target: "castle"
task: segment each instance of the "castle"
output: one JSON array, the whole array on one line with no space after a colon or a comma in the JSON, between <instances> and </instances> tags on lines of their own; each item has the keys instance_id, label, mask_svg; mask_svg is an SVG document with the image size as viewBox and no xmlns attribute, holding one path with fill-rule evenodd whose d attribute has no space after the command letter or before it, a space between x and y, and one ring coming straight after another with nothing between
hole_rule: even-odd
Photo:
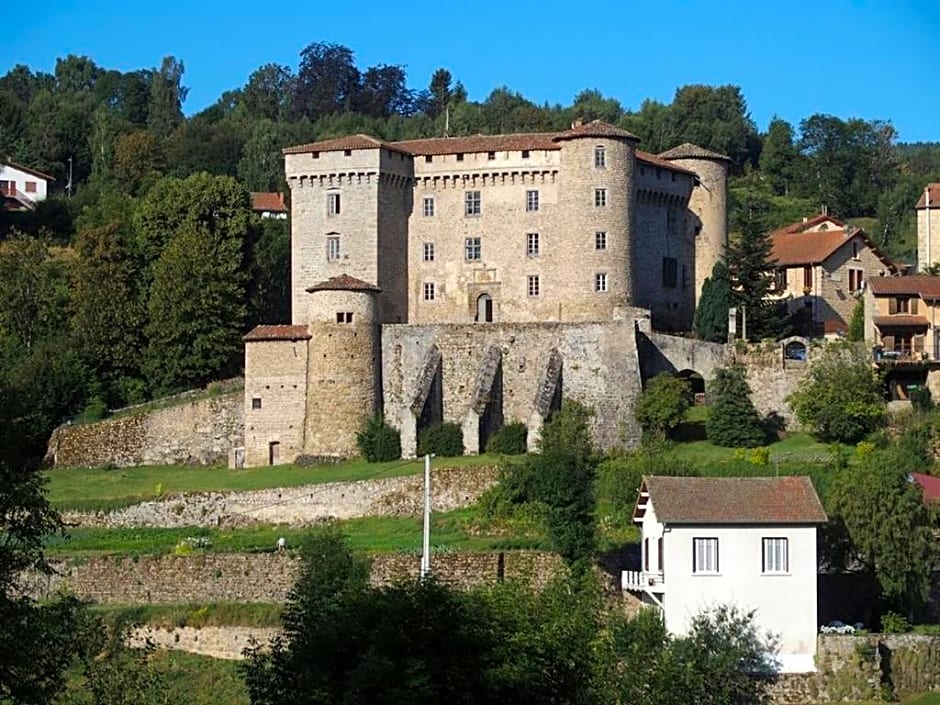
<instances>
[{"instance_id":1,"label":"castle","mask_svg":"<svg viewBox=\"0 0 940 705\"><path fill-rule=\"evenodd\" d=\"M404 456L414 456L419 428L446 420L461 424L467 453L482 452L489 436L507 420L526 422L531 447L538 443L541 424L566 395L595 407L594 434L602 448L638 437L632 406L642 386L640 333L689 330L700 286L727 247L727 157L687 144L655 156L637 149L638 137L597 120L562 132L422 139L388 143L360 134L285 149L285 167L292 198L292 325L259 326L246 336L244 464L251 466L292 462L297 456L340 457L356 454L355 436L364 418L380 413L401 431Z\"/></svg>"}]
</instances>

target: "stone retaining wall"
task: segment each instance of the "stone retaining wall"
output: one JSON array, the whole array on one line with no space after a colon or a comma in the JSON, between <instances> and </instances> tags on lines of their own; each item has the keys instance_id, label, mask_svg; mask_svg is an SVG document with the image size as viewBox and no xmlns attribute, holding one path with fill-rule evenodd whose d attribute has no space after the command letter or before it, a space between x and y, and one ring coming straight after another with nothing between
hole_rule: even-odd
<instances>
[{"instance_id":1,"label":"stone retaining wall","mask_svg":"<svg viewBox=\"0 0 940 705\"><path fill-rule=\"evenodd\" d=\"M216 658L234 660L243 658L243 651L250 646L253 640L264 647L281 631L277 628L265 627L213 626L197 628L189 627L167 628L145 625L134 628L130 633L128 643L131 647L143 648L149 644L160 649L180 650Z\"/></svg>"}]
</instances>

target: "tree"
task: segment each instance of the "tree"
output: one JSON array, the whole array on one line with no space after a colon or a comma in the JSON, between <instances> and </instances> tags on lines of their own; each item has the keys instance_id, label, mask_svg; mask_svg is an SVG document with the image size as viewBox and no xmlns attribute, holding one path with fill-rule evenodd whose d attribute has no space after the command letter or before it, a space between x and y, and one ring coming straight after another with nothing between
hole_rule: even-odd
<instances>
[{"instance_id":1,"label":"tree","mask_svg":"<svg viewBox=\"0 0 940 705\"><path fill-rule=\"evenodd\" d=\"M433 74L430 80L428 91L428 102L425 108L425 112L433 119L444 113L452 97L452 92L451 88L452 76L450 72L443 68L438 68Z\"/></svg>"},{"instance_id":2,"label":"tree","mask_svg":"<svg viewBox=\"0 0 940 705\"><path fill-rule=\"evenodd\" d=\"M414 110L414 93L407 88L405 69L401 66L383 65L368 68L361 78L361 84L356 95L355 110L368 116L386 118L392 115L410 115Z\"/></svg>"},{"instance_id":3,"label":"tree","mask_svg":"<svg viewBox=\"0 0 940 705\"><path fill-rule=\"evenodd\" d=\"M706 424L706 433L709 441L716 445L727 447L754 447L762 445L767 437L760 418L750 398L750 389L746 379L743 367L735 366L719 369L710 385L709 394L711 401L711 406Z\"/></svg>"},{"instance_id":4,"label":"tree","mask_svg":"<svg viewBox=\"0 0 940 705\"><path fill-rule=\"evenodd\" d=\"M64 328L68 285L68 272L62 263L51 258L46 244L43 240L14 233L13 237L0 244L0 333L16 337L28 349L42 339Z\"/></svg>"},{"instance_id":5,"label":"tree","mask_svg":"<svg viewBox=\"0 0 940 705\"><path fill-rule=\"evenodd\" d=\"M544 424L541 435L540 450L544 453L555 451L561 451L568 452L580 457L589 458L594 455L594 447L590 429L591 421L594 414L593 410L574 400L565 399L560 410L555 411Z\"/></svg>"},{"instance_id":6,"label":"tree","mask_svg":"<svg viewBox=\"0 0 940 705\"><path fill-rule=\"evenodd\" d=\"M290 225L286 219L262 219L260 236L254 242L250 254L250 279L248 283L249 323L255 325L264 323L268 324L289 323L291 316Z\"/></svg>"},{"instance_id":7,"label":"tree","mask_svg":"<svg viewBox=\"0 0 940 705\"><path fill-rule=\"evenodd\" d=\"M749 198L745 203L745 217L739 237L730 245L727 259L732 290L731 297L735 305L744 307L747 319L748 340L758 340L764 337L777 337L781 331L782 322L768 296L773 282L774 262L771 257L772 251L772 241L766 228L762 210L758 201Z\"/></svg>"},{"instance_id":8,"label":"tree","mask_svg":"<svg viewBox=\"0 0 940 705\"><path fill-rule=\"evenodd\" d=\"M644 432L658 439L665 439L683 420L690 405L690 389L687 381L671 374L665 373L656 376L649 381L637 401L635 415Z\"/></svg>"},{"instance_id":9,"label":"tree","mask_svg":"<svg viewBox=\"0 0 940 705\"><path fill-rule=\"evenodd\" d=\"M160 68L152 74L148 120L148 128L158 136L167 137L183 120L182 107L189 90L181 85L182 77L185 71L183 63L171 56L165 56L162 61Z\"/></svg>"},{"instance_id":10,"label":"tree","mask_svg":"<svg viewBox=\"0 0 940 705\"><path fill-rule=\"evenodd\" d=\"M797 165L800 155L794 143L794 134L793 127L786 121L774 115L769 125L767 133L764 137L760 158L760 169L763 176L767 179L775 193L779 195L789 195L789 191L796 175Z\"/></svg>"},{"instance_id":11,"label":"tree","mask_svg":"<svg viewBox=\"0 0 940 705\"><path fill-rule=\"evenodd\" d=\"M236 233L214 232L199 223L187 222L173 237L153 267L153 279L149 301L149 319L146 330L149 342L145 362L148 377L157 392L166 393L204 384L211 379L234 374L240 369L243 347L241 339L246 314L245 299L244 241Z\"/></svg>"},{"instance_id":12,"label":"tree","mask_svg":"<svg viewBox=\"0 0 940 705\"><path fill-rule=\"evenodd\" d=\"M864 329L865 307L864 298L860 297L853 309L852 315L848 326L847 335L848 342L860 342L864 341Z\"/></svg>"},{"instance_id":13,"label":"tree","mask_svg":"<svg viewBox=\"0 0 940 705\"><path fill-rule=\"evenodd\" d=\"M849 443L857 442L879 426L884 417L885 409L881 384L872 366L869 355L863 344L828 345L818 360L812 362L808 382L790 396L788 400L801 423L810 428L815 436L822 440Z\"/></svg>"},{"instance_id":14,"label":"tree","mask_svg":"<svg viewBox=\"0 0 940 705\"><path fill-rule=\"evenodd\" d=\"M586 122L596 120L600 120L616 125L624 115L624 110L621 104L617 99L604 97L600 90L584 90L575 96L572 108L573 113Z\"/></svg>"},{"instance_id":15,"label":"tree","mask_svg":"<svg viewBox=\"0 0 940 705\"><path fill-rule=\"evenodd\" d=\"M694 315L693 328L696 334L700 339L711 342L727 343L729 310L731 303L731 295L730 274L727 266L723 261L719 261L714 265L711 275L703 283L699 301Z\"/></svg>"},{"instance_id":16,"label":"tree","mask_svg":"<svg viewBox=\"0 0 940 705\"><path fill-rule=\"evenodd\" d=\"M673 102L669 108L669 119L672 125L671 131L674 142L671 147L687 141L731 157L735 170L742 170L746 162L757 156L752 152L757 136L756 128L747 110L747 104L739 86L728 85L715 87L704 85L686 85L677 89Z\"/></svg>"},{"instance_id":17,"label":"tree","mask_svg":"<svg viewBox=\"0 0 940 705\"><path fill-rule=\"evenodd\" d=\"M884 598L901 608L912 618L915 610L925 602L930 590L932 568L937 557L931 516L916 485L909 481L908 474L913 468L896 448L872 453L862 462L839 470L831 482L828 511L830 519L844 526L850 540L852 559L875 575Z\"/></svg>"},{"instance_id":18,"label":"tree","mask_svg":"<svg viewBox=\"0 0 940 705\"><path fill-rule=\"evenodd\" d=\"M341 45L326 43L312 43L303 49L294 88L292 108L297 116L313 120L323 115L351 110L360 85L360 73L355 65L353 50Z\"/></svg>"},{"instance_id":19,"label":"tree","mask_svg":"<svg viewBox=\"0 0 940 705\"><path fill-rule=\"evenodd\" d=\"M552 449L531 457L528 461L531 467L532 501L540 502L548 508L547 526L553 549L570 565L585 568L596 547L596 530L594 518L595 501L594 492L595 464L589 457L564 450Z\"/></svg>"},{"instance_id":20,"label":"tree","mask_svg":"<svg viewBox=\"0 0 940 705\"><path fill-rule=\"evenodd\" d=\"M152 131L142 130L122 135L117 138L114 148L114 175L123 188L133 195L145 190L152 180L156 179L165 168L166 158L163 144Z\"/></svg>"},{"instance_id":21,"label":"tree","mask_svg":"<svg viewBox=\"0 0 940 705\"><path fill-rule=\"evenodd\" d=\"M240 102L251 119L258 120L285 120L289 114L291 95L294 79L290 68L273 62L262 66L253 72L242 91Z\"/></svg>"}]
</instances>

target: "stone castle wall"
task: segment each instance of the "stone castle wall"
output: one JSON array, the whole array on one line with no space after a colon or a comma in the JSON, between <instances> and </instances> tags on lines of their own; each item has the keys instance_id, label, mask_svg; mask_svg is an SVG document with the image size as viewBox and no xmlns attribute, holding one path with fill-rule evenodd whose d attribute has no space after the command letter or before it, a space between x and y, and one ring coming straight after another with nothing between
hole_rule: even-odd
<instances>
[{"instance_id":1,"label":"stone castle wall","mask_svg":"<svg viewBox=\"0 0 940 705\"><path fill-rule=\"evenodd\" d=\"M760 415L765 416L774 412L784 419L787 430L800 430L800 424L793 411L786 401L787 397L798 389L807 378L812 361L814 350L806 339L798 339L806 345L808 357L806 361L785 360L783 353L784 341L762 346L753 346L740 350L734 350L734 361L744 366L747 380L751 390L751 399Z\"/></svg>"},{"instance_id":2,"label":"stone castle wall","mask_svg":"<svg viewBox=\"0 0 940 705\"><path fill-rule=\"evenodd\" d=\"M59 426L50 438L46 460L57 467L85 467L187 464L192 465L213 465L227 462L232 448L240 444L244 433L244 396L241 390L212 397L178 403L162 408L110 418L96 423Z\"/></svg>"}]
</instances>

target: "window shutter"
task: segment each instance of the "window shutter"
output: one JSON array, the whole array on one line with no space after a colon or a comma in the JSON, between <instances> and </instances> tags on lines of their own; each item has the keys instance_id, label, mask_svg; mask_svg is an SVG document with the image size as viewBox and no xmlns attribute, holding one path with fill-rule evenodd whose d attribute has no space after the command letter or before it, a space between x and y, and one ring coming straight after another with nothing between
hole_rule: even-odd
<instances>
[{"instance_id":1,"label":"window shutter","mask_svg":"<svg viewBox=\"0 0 940 705\"><path fill-rule=\"evenodd\" d=\"M918 299L913 297L910 301L910 314L918 314Z\"/></svg>"},{"instance_id":2,"label":"window shutter","mask_svg":"<svg viewBox=\"0 0 940 705\"><path fill-rule=\"evenodd\" d=\"M893 335L888 335L882 337L883 346L885 350L894 350L895 340Z\"/></svg>"},{"instance_id":3,"label":"window shutter","mask_svg":"<svg viewBox=\"0 0 940 705\"><path fill-rule=\"evenodd\" d=\"M896 298L891 298L889 301L889 314L896 314L898 311L898 302Z\"/></svg>"},{"instance_id":4,"label":"window shutter","mask_svg":"<svg viewBox=\"0 0 940 705\"><path fill-rule=\"evenodd\" d=\"M914 352L921 353L924 349L925 335L915 335L913 343Z\"/></svg>"}]
</instances>

